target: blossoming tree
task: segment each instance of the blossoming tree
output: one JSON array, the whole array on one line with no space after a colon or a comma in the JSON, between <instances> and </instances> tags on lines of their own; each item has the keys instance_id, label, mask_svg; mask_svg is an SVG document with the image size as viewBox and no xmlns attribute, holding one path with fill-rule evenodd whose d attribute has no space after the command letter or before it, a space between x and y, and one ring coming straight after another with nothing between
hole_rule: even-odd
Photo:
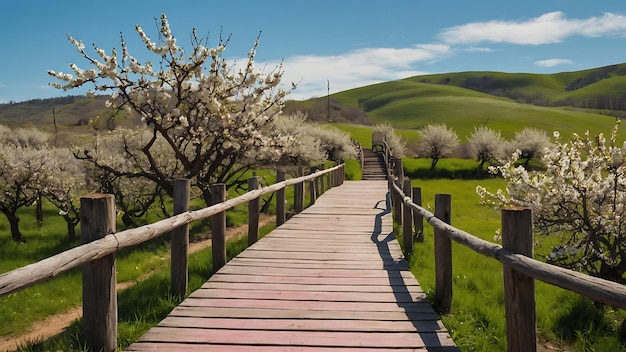
<instances>
[{"instance_id":1,"label":"blossoming tree","mask_svg":"<svg viewBox=\"0 0 626 352\"><path fill-rule=\"evenodd\" d=\"M114 49L109 53L94 45L95 54L90 56L82 42L68 35L68 39L92 67L84 70L71 63L72 74L50 71L49 74L62 82L53 84L56 88L67 90L88 85L93 87L93 93L105 92L112 94L107 106L117 111L124 111L129 116L140 119L149 131L149 138L135 148L124 146L124 157L136 162L134 170L121 171L88 153L80 155L87 161L118 176L147 179L157 184L169 194L173 194L173 180L179 177L190 178L201 192L206 203L210 203L210 185L217 182L231 184L247 170L260 160L278 160L284 148L295 142L293 138L265 128L281 111L284 99L288 92L278 87L283 73L281 65L265 73L254 70L254 61L258 39L241 66L229 64L223 56L228 40L220 38L219 45L214 48L207 47L208 38L200 37L194 29L191 36L191 49L189 53L177 43L164 13L160 18L158 40L152 40L139 25L136 31L150 54L157 58L153 61L141 62L129 52L126 42L121 37L121 55ZM160 160L156 154L162 152L157 145L167 145L167 153Z\"/></svg>"},{"instance_id":2,"label":"blossoming tree","mask_svg":"<svg viewBox=\"0 0 626 352\"><path fill-rule=\"evenodd\" d=\"M457 134L451 129L444 124L432 124L424 127L419 131L420 135L417 146L418 156L423 157L431 158L431 170L433 170L440 159L450 155L458 145L459 141Z\"/></svg>"},{"instance_id":3,"label":"blossoming tree","mask_svg":"<svg viewBox=\"0 0 626 352\"><path fill-rule=\"evenodd\" d=\"M19 228L19 223L18 210L23 207L31 205L37 201L47 178L47 165L49 164L52 154L50 150L46 148L36 148L8 143L0 142L0 189L2 189L2 193L0 193L0 210L6 217L9 223L12 239L17 242L26 242Z\"/></svg>"},{"instance_id":4,"label":"blossoming tree","mask_svg":"<svg viewBox=\"0 0 626 352\"><path fill-rule=\"evenodd\" d=\"M562 237L547 258L549 262L614 281L623 282L626 269L626 149L616 141L618 127L617 123L608 141L602 134L592 138L588 132L582 136L574 134L571 141L562 141L558 133L554 133L554 144L544 149L543 159L547 168L545 172L529 171L515 163L519 157L519 151L510 159L491 171L501 173L508 183L506 189L492 193L479 186L476 190L484 203L501 207L509 205L530 207L533 211L535 225L541 233Z\"/></svg>"},{"instance_id":5,"label":"blossoming tree","mask_svg":"<svg viewBox=\"0 0 626 352\"><path fill-rule=\"evenodd\" d=\"M503 140L500 133L485 126L476 127L472 133L468 138L468 140L471 152L479 163L478 168L482 172L485 163L498 159L502 155Z\"/></svg>"}]
</instances>

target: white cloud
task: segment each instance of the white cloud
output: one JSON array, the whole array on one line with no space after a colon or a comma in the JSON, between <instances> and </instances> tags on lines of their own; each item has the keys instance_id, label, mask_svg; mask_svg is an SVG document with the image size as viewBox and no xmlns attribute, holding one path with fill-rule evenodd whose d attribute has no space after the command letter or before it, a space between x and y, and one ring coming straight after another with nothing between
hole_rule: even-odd
<instances>
[{"instance_id":1,"label":"white cloud","mask_svg":"<svg viewBox=\"0 0 626 352\"><path fill-rule=\"evenodd\" d=\"M562 42L567 37L576 35L590 37L610 35L626 35L626 16L606 12L602 17L592 17L585 19L567 19L563 12L558 11L544 14L538 17L519 22L494 20L485 22L477 22L451 27L444 30L438 36L443 42L451 44L472 44L484 42L505 43L524 45L537 45Z\"/></svg>"},{"instance_id":2,"label":"white cloud","mask_svg":"<svg viewBox=\"0 0 626 352\"><path fill-rule=\"evenodd\" d=\"M371 48L355 50L344 54L331 56L297 56L284 59L284 69L283 82L287 84L291 82L297 83L298 87L289 95L288 99L305 99L316 96L318 97L327 95L327 86L329 82L331 94L340 91L372 84L399 79L427 73L416 69L414 65L421 62L434 62L451 53L450 46L441 44L426 44L407 48ZM270 68L276 65L272 63L264 63Z\"/></svg>"},{"instance_id":3,"label":"white cloud","mask_svg":"<svg viewBox=\"0 0 626 352\"><path fill-rule=\"evenodd\" d=\"M566 59L559 59L555 58L553 59L539 60L534 62L535 65L542 67L548 67L546 68L553 67L559 65L572 65L574 64L572 60Z\"/></svg>"}]
</instances>

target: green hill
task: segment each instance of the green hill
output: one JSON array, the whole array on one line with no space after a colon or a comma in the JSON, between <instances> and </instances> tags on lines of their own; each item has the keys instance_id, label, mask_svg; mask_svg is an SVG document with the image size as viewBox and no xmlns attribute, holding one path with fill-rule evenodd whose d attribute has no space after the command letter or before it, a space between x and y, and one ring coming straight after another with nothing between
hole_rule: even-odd
<instances>
[{"instance_id":1,"label":"green hill","mask_svg":"<svg viewBox=\"0 0 626 352\"><path fill-rule=\"evenodd\" d=\"M352 108L358 107L365 111L372 123L389 122L399 129L415 130L432 123L444 123L455 129L462 139L468 135L475 126L486 125L496 130L500 130L505 138L510 138L516 132L526 127L540 128L550 133L558 129L564 136L574 132L583 133L588 130L592 133L609 133L614 124L615 117L624 115L622 97L626 95L626 76L620 75L626 70L622 64L605 68L549 75L488 72L469 72L419 76L357 88L332 95L332 99ZM621 135L626 138L626 131Z\"/></svg>"}]
</instances>

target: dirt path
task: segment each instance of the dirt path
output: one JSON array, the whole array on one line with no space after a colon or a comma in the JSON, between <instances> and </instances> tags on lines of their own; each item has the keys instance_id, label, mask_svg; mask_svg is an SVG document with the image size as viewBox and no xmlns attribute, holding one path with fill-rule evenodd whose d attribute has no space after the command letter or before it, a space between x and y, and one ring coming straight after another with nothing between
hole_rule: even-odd
<instances>
[{"instance_id":1,"label":"dirt path","mask_svg":"<svg viewBox=\"0 0 626 352\"><path fill-rule=\"evenodd\" d=\"M82 306L78 306L65 312L54 315L32 324L25 333L18 336L0 336L0 351L15 351L20 346L26 345L27 343L46 340L61 333L73 322L82 317ZM211 240L208 236L198 241L189 244L189 252L194 253L211 246ZM241 226L227 229L226 238L231 239L247 234L247 224ZM137 281L141 281L150 275L149 274L144 277L132 282L122 282L117 284L116 288L118 291L134 286ZM273 216L261 214L259 227L272 223L275 220Z\"/></svg>"}]
</instances>

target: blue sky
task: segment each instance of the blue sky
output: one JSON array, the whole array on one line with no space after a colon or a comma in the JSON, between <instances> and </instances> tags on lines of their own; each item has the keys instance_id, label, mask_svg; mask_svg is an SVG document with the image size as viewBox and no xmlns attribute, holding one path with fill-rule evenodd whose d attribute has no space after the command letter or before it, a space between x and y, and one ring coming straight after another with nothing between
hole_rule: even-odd
<instances>
[{"instance_id":1,"label":"blue sky","mask_svg":"<svg viewBox=\"0 0 626 352\"><path fill-rule=\"evenodd\" d=\"M156 18L166 12L173 33L179 44L188 42L192 28L210 36L210 46L217 45L220 31L233 35L224 55L231 60L242 60L262 31L255 67L274 67L282 61L284 65L283 83L300 82L289 99L302 99L326 95L328 81L331 93L361 86L423 74L484 70L510 72L548 73L579 70L626 62L626 3L622 0L579 1L563 0L512 1L492 0L455 1L399 0L324 0L312 1L276 0L252 1L130 0L126 1L22 0L3 2L0 8L0 25L3 35L3 49L0 55L0 103L14 102L72 94L85 94L80 90L64 92L48 86L54 79L47 75L47 70L71 72L68 66L72 62L85 69L91 68L66 39L67 32L88 46L93 43L108 51L120 47L120 31L128 43L131 54L141 59L146 52L134 29L137 23L149 34L156 38Z\"/></svg>"}]
</instances>

